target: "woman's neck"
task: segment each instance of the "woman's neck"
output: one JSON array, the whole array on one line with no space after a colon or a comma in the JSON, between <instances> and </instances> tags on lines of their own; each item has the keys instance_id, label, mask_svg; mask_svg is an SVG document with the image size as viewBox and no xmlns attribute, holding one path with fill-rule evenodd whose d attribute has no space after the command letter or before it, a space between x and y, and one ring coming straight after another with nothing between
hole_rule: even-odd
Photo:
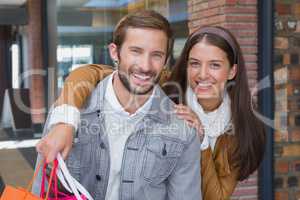
<instances>
[{"instance_id":1,"label":"woman's neck","mask_svg":"<svg viewBox=\"0 0 300 200\"><path fill-rule=\"evenodd\" d=\"M215 110L221 105L222 101L222 99L217 98L215 99L198 99L198 103L200 104L202 108L206 113L211 112Z\"/></svg>"}]
</instances>

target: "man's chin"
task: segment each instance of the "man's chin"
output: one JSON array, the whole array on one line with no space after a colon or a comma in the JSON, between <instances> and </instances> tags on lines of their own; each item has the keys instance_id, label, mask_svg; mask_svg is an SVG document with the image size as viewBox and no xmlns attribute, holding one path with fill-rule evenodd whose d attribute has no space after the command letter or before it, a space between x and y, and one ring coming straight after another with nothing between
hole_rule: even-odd
<instances>
[{"instance_id":1,"label":"man's chin","mask_svg":"<svg viewBox=\"0 0 300 200\"><path fill-rule=\"evenodd\" d=\"M135 87L131 89L131 93L135 94L136 95L145 95L149 93L153 90L154 86L150 86L146 87Z\"/></svg>"}]
</instances>

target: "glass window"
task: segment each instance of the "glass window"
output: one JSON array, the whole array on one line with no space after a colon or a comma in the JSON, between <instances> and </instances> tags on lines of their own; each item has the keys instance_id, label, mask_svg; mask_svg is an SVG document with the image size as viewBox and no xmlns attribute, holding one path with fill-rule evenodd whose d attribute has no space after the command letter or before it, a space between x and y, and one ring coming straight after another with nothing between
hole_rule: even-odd
<instances>
[{"instance_id":1,"label":"glass window","mask_svg":"<svg viewBox=\"0 0 300 200\"><path fill-rule=\"evenodd\" d=\"M174 31L175 37L174 50L170 64L174 63L175 59L179 56L188 33L187 18L187 1L177 0L57 0L57 6L58 44L57 51L58 73L58 87L61 87L65 78L71 70L73 70L82 64L97 63L112 65L107 48L112 39L112 33L117 22L125 15L131 12L143 9L149 9L154 10L162 14L169 20Z\"/></svg>"}]
</instances>

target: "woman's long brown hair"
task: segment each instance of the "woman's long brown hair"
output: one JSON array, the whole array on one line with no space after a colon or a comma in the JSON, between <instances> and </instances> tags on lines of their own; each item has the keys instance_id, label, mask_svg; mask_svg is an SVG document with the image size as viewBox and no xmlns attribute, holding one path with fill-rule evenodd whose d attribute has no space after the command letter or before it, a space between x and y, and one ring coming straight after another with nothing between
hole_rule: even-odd
<instances>
[{"instance_id":1,"label":"woman's long brown hair","mask_svg":"<svg viewBox=\"0 0 300 200\"><path fill-rule=\"evenodd\" d=\"M234 134L236 142L236 146L235 150L231 156L231 166L239 168L239 173L238 180L244 180L258 168L263 158L265 146L265 129L263 123L256 118L252 109L251 102L251 96L248 84L248 80L243 56L239 45L234 36L227 30L218 26L217 28L221 29L227 33L235 43L235 51L238 55L234 55L234 52L231 46L220 36L213 34L205 33L191 34L188 38L183 49L180 57L177 61L175 65L169 80L179 83L184 95L188 84L187 77L187 64L190 51L194 45L203 40L207 43L221 49L226 53L231 66L237 63L237 73L234 79L227 82L227 90L231 99L231 105L232 119L234 126ZM184 96L175 99L171 97L178 97L177 92L178 94L178 88L170 87L163 87L164 89L171 99L177 103L182 99L184 104Z\"/></svg>"}]
</instances>

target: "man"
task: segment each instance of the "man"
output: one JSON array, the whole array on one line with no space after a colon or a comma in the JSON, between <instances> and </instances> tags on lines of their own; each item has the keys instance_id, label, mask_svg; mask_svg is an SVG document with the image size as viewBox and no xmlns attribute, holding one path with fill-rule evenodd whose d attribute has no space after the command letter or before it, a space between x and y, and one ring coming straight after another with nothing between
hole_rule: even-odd
<instances>
[{"instance_id":1,"label":"man","mask_svg":"<svg viewBox=\"0 0 300 200\"><path fill-rule=\"evenodd\" d=\"M166 199L175 200L201 200L200 183L200 141L194 129L189 128L187 124L176 116L173 110L173 104L157 84L161 72L171 50L172 31L168 22L164 17L153 11L142 11L125 16L117 25L113 37L113 42L109 46L110 55L117 67L116 71L98 84L81 113L81 123L77 132L77 137L67 159L67 165L72 175L82 183L95 199L118 200L136 199L141 200L162 200ZM52 132L41 141L36 148L50 162L58 151L63 151L64 155L68 154L70 147L65 146L72 141L72 134ZM49 132L49 127L53 125L50 118L50 126L46 123L44 132ZM35 187L39 186L39 181L35 181Z\"/></svg>"}]
</instances>

